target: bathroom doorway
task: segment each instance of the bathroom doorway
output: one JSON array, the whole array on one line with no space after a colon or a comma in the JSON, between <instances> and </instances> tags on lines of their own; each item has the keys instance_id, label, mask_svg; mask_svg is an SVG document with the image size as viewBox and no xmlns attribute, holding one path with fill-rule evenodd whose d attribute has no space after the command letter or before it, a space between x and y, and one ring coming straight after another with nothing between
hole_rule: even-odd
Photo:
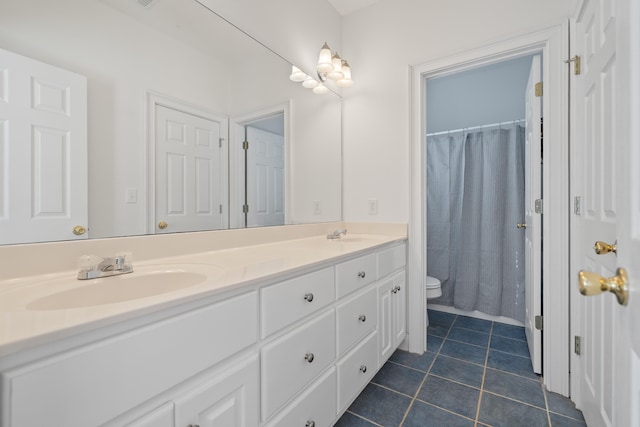
<instances>
[{"instance_id":1,"label":"bathroom doorway","mask_svg":"<svg viewBox=\"0 0 640 427\"><path fill-rule=\"evenodd\" d=\"M431 309L466 315L525 327L534 372L542 373L541 291L541 211L535 210L536 200L542 200L541 146L542 106L541 55L533 53L469 69L426 78L426 135L425 142L426 198L426 232L427 276L438 278L442 285L442 296L428 301Z\"/></svg>"}]
</instances>

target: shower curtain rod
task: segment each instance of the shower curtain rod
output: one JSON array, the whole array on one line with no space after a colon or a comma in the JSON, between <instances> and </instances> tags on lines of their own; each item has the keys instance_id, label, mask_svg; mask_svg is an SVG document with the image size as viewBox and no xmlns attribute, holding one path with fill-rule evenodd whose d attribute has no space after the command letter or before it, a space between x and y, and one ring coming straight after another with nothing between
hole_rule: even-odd
<instances>
[{"instance_id":1,"label":"shower curtain rod","mask_svg":"<svg viewBox=\"0 0 640 427\"><path fill-rule=\"evenodd\" d=\"M524 119L519 119L492 124L461 128L460 129L444 131L431 133L427 133L426 136L435 136L471 130L480 129L486 128L497 127L505 125L515 124L527 120L523 118Z\"/></svg>"}]
</instances>

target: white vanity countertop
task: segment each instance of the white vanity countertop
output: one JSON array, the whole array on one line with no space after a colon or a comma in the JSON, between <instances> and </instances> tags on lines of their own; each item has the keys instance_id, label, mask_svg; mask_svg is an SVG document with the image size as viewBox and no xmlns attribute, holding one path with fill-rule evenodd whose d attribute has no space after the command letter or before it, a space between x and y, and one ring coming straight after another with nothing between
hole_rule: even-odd
<instances>
[{"instance_id":1,"label":"white vanity countertop","mask_svg":"<svg viewBox=\"0 0 640 427\"><path fill-rule=\"evenodd\" d=\"M281 275L292 274L317 265L384 245L406 240L406 235L350 234L339 239L330 240L323 236L281 241L265 244L152 260L136 263L134 254L134 273L114 277L90 280L76 280L77 270L0 281L0 357L5 355L128 319L200 299L245 288L249 290L260 281L271 279ZM125 286L127 278L158 273L177 278L173 282L184 281L194 277L204 279L190 286L174 289L152 296L130 299L120 302L103 303L101 294L90 291L96 302L73 307L76 298L92 285L106 285L120 281ZM106 299L112 298L117 301L119 297L108 288ZM146 286L153 286L158 281L151 277ZM124 294L131 291L123 288Z\"/></svg>"}]
</instances>

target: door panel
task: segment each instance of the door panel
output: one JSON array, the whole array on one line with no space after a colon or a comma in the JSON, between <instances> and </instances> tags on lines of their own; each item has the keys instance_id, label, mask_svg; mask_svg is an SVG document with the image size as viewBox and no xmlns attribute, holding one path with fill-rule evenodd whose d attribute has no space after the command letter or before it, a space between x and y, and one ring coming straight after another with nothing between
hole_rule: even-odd
<instances>
[{"instance_id":1,"label":"door panel","mask_svg":"<svg viewBox=\"0 0 640 427\"><path fill-rule=\"evenodd\" d=\"M0 49L0 244L22 243L46 241L87 239L88 233L76 235L73 231L75 226L88 227L87 161L87 86L86 77Z\"/></svg>"},{"instance_id":2,"label":"door panel","mask_svg":"<svg viewBox=\"0 0 640 427\"><path fill-rule=\"evenodd\" d=\"M635 170L637 166L638 108L632 113L633 104L637 107L638 86L631 77L632 54L637 60L640 55L630 47L631 40L629 26L620 24L630 19L631 1L586 0L582 5L575 22L574 53L582 58L581 74L572 76L572 107L574 111L572 127L572 155L576 158L572 181L572 193L581 196L583 208L577 208L573 217L578 233L572 239L573 249L578 252L577 266L571 269L576 276L579 269L594 272L606 278L615 277L618 266L627 269L631 294L628 305L620 305L614 295L607 292L598 295L577 297L575 310L579 313L579 325L574 329L581 338L580 356L574 359L578 365L572 369L572 381L578 384L575 400L582 410L588 425L607 426L639 425L637 408L640 395L640 372L635 368L639 350L634 346L639 334L632 320L639 307L633 296L640 274L637 260L640 255L640 233L633 233L640 212L632 206L640 188ZM618 245L617 253L596 254L593 247L596 240ZM626 37L619 39L621 28ZM571 286L579 286L574 278ZM635 87L635 96L630 92Z\"/></svg>"},{"instance_id":3,"label":"door panel","mask_svg":"<svg viewBox=\"0 0 640 427\"><path fill-rule=\"evenodd\" d=\"M541 301L541 216L535 212L535 199L541 199L541 117L542 113L541 98L535 95L535 84L541 82L541 56L533 56L525 95L526 103L526 116L525 167L525 254L525 329L533 370L537 373L542 373L542 332L534 326L536 317L541 315L542 310Z\"/></svg>"},{"instance_id":4,"label":"door panel","mask_svg":"<svg viewBox=\"0 0 640 427\"><path fill-rule=\"evenodd\" d=\"M268 132L251 126L247 126L247 139L249 146L247 153L247 197L249 208L247 216L247 227L259 226L284 225L284 140L283 136Z\"/></svg>"},{"instance_id":5,"label":"door panel","mask_svg":"<svg viewBox=\"0 0 640 427\"><path fill-rule=\"evenodd\" d=\"M224 118L208 119L171 108L156 105L156 130L155 134L156 172L156 233L187 231L210 230L224 228L224 213L227 202L223 200L224 170L222 148L219 143L220 138L226 139L226 122ZM166 222L167 227L162 229L157 226L161 221Z\"/></svg>"}]
</instances>

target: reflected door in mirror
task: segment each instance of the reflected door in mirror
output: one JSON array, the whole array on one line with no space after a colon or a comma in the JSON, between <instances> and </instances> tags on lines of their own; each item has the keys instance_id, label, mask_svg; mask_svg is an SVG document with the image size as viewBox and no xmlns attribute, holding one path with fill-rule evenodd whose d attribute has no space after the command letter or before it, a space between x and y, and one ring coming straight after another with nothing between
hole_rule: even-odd
<instances>
[{"instance_id":1,"label":"reflected door in mirror","mask_svg":"<svg viewBox=\"0 0 640 427\"><path fill-rule=\"evenodd\" d=\"M223 154L223 142L227 140L227 119L223 117L214 117L206 118L156 104L155 110L156 118L155 146L156 160L156 233L202 230L213 230L225 228L224 213L228 209L222 188L227 185L223 165L226 158Z\"/></svg>"},{"instance_id":2,"label":"reflected door in mirror","mask_svg":"<svg viewBox=\"0 0 640 427\"><path fill-rule=\"evenodd\" d=\"M0 244L81 239L87 239L86 231L78 234L77 230L86 230L88 217L87 184L87 81L85 77L5 50L0 50Z\"/></svg>"},{"instance_id":3,"label":"reflected door in mirror","mask_svg":"<svg viewBox=\"0 0 640 427\"><path fill-rule=\"evenodd\" d=\"M246 126L246 133L247 149L245 150L247 161L246 167L247 195L247 227L284 225L284 137L252 126Z\"/></svg>"}]
</instances>

